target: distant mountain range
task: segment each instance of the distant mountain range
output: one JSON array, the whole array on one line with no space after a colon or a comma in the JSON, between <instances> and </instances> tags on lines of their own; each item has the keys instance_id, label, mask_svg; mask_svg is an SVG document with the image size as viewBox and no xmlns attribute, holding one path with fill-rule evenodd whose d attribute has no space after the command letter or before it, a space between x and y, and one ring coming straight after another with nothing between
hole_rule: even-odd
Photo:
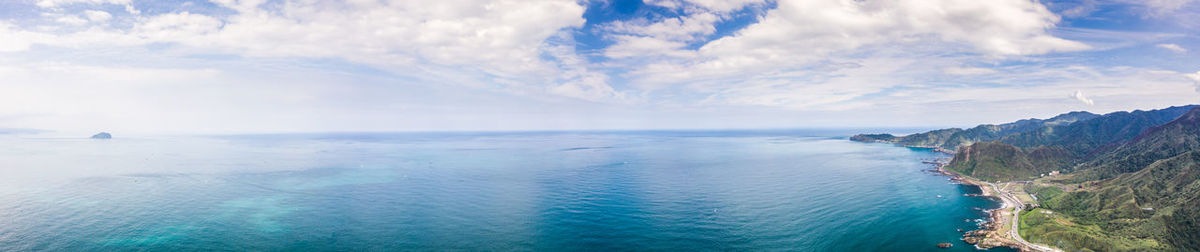
<instances>
[{"instance_id":1,"label":"distant mountain range","mask_svg":"<svg viewBox=\"0 0 1200 252\"><path fill-rule=\"evenodd\" d=\"M887 134L865 134L853 136L851 140L867 142L885 142L908 146L917 146L953 150L954 157L945 169L990 182L1036 180L1028 190L1037 196L1043 208L1067 215L1071 221L1056 221L1037 222L1038 218L1022 218L1022 233L1069 250L1121 251L1126 250L1169 250L1200 251L1200 106L1190 105L1147 111L1117 112L1101 115L1084 112L1071 112L1045 120L1031 119L997 125L982 125L969 129L945 129L904 136L894 136ZM1039 178L1056 170L1066 175Z\"/></svg>"},{"instance_id":2,"label":"distant mountain range","mask_svg":"<svg viewBox=\"0 0 1200 252\"><path fill-rule=\"evenodd\" d=\"M888 134L862 134L851 137L851 140L867 142L889 142L906 146L938 148L945 150L955 150L960 147L979 142L985 142L998 140L1004 137L1020 133L1038 130L1044 128L1070 124L1074 122L1092 119L1101 116L1088 112L1071 112L1048 119L1027 119L1014 122L996 125L986 124L967 129L953 128L937 130L898 137Z\"/></svg>"}]
</instances>

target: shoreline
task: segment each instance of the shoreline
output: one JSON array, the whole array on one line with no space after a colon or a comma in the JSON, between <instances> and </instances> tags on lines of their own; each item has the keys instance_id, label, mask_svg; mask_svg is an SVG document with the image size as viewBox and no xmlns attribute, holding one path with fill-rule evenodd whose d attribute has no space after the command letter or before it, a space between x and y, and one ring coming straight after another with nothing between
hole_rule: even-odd
<instances>
[{"instance_id":1,"label":"shoreline","mask_svg":"<svg viewBox=\"0 0 1200 252\"><path fill-rule=\"evenodd\" d=\"M967 185L975 186L980 189L981 194L968 196L987 197L1000 201L1001 207L986 210L989 216L987 221L980 223L978 229L965 232L963 240L973 245L978 249L988 249L998 247L1008 247L1023 251L1060 251L1052 248L1027 242L1020 238L1017 231L1018 225L1014 220L1022 207L1021 203L1018 199L1002 196L1003 192L993 183L985 182L944 169L949 162L936 163L936 171L947 176L952 180ZM1008 234L999 231L1006 227L1010 227Z\"/></svg>"},{"instance_id":2,"label":"shoreline","mask_svg":"<svg viewBox=\"0 0 1200 252\"><path fill-rule=\"evenodd\" d=\"M932 161L922 161L922 163L934 164L936 168L932 170L951 178L949 180L979 188L980 194L969 194L964 196L988 197L1001 203L999 207L985 210L988 216L986 221L977 224L978 229L965 231L961 240L976 247L976 249L988 249L998 247L1009 247L1021 251L1042 251L1061 252L1061 250L1051 247L1026 241L1019 236L1019 213L1025 207L1020 200L1010 192L1006 192L995 184L956 173L945 168L954 158L955 152L937 146L903 145L895 141L873 140L857 140L852 138L851 141L863 142L888 143L901 147L926 149L931 151L950 155L950 158L939 158ZM1006 182L1005 184L1020 183L1020 182Z\"/></svg>"}]
</instances>

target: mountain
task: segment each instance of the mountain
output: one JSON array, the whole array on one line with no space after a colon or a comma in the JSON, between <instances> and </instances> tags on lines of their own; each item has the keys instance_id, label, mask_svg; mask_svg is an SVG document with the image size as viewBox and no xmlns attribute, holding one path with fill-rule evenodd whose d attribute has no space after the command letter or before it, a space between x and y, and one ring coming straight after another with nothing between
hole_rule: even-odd
<instances>
[{"instance_id":1,"label":"mountain","mask_svg":"<svg viewBox=\"0 0 1200 252\"><path fill-rule=\"evenodd\" d=\"M891 134L858 134L851 137L850 136L850 140L854 141L863 142L896 142L899 138Z\"/></svg>"},{"instance_id":2,"label":"mountain","mask_svg":"<svg viewBox=\"0 0 1200 252\"><path fill-rule=\"evenodd\" d=\"M1069 165L1070 155L1060 147L1039 147L1026 150L1018 147L996 142L980 142L960 148L951 161L945 168L957 173L988 181L1005 181L1026 180L1053 171L1058 167Z\"/></svg>"},{"instance_id":3,"label":"mountain","mask_svg":"<svg viewBox=\"0 0 1200 252\"><path fill-rule=\"evenodd\" d=\"M1031 120L999 125L983 125L966 130L946 129L900 137L879 134L863 135L859 138L902 144L916 143L958 148L952 160L945 168L958 173L989 181L1035 180L1025 188L1036 197L1041 207L1022 212L1020 233L1028 240L1052 245L1070 251L1134 251L1157 250L1200 251L1200 106L1190 105L1147 111L1117 112L1100 115L1083 112L1073 112L1042 121ZM1061 170L1065 175L1040 178L1042 174Z\"/></svg>"},{"instance_id":4,"label":"mountain","mask_svg":"<svg viewBox=\"0 0 1200 252\"><path fill-rule=\"evenodd\" d=\"M1116 112L1063 124L1049 125L1033 130L1006 135L991 143L977 143L961 147L973 151L972 155L960 155L954 159L948 169L985 180L996 181L1026 180L1046 172L1053 171L1071 172L1075 170L1079 164L1089 162L1095 163L1107 160L1114 162L1108 169L1099 169L1082 174L1076 175L1076 179L1091 180L1105 178L1121 173L1130 172L1131 167L1143 167L1154 160L1166 158L1170 156L1156 156L1142 157L1140 153L1128 151L1115 152L1122 144L1131 141L1140 134L1178 118L1197 106L1178 106L1157 110L1126 112ZM1198 145L1174 146L1183 149L1195 149ZM996 169L995 164L1009 164L1011 165ZM1031 160L1029 165L1022 165L1021 160ZM1021 151L1002 151L1014 148ZM1133 165L1116 161L1138 163ZM1005 162L988 161L990 160L1005 160ZM982 172L978 177L973 172ZM1172 155L1181 153L1175 150ZM1036 157L1027 155L1036 153Z\"/></svg>"},{"instance_id":5,"label":"mountain","mask_svg":"<svg viewBox=\"0 0 1200 252\"><path fill-rule=\"evenodd\" d=\"M1131 139L1152 127L1165 124L1174 120L1197 106L1190 105L1188 106L1177 106L1157 110L1125 112L1115 112L1069 124L1041 128L1003 137L1000 141L1012 145L1025 148L1040 146L1060 146L1065 148L1081 158L1086 158L1105 151L1117 144Z\"/></svg>"},{"instance_id":6,"label":"mountain","mask_svg":"<svg viewBox=\"0 0 1200 252\"><path fill-rule=\"evenodd\" d=\"M997 140L1003 137L1019 133L1031 131L1046 127L1065 125L1080 121L1089 120L1100 116L1089 112L1076 111L1059 115L1049 119L1025 119L1014 122L996 125L986 124L964 130L957 128L943 129L897 137L889 134L863 134L852 136L851 140L866 142L887 142L907 146L931 147L954 151L963 146L978 142L984 142Z\"/></svg>"},{"instance_id":7,"label":"mountain","mask_svg":"<svg viewBox=\"0 0 1200 252\"><path fill-rule=\"evenodd\" d=\"M1069 184L1055 186L1049 185L1035 190L1044 208L1067 214L1081 225L1093 225L1103 232L1049 232L1035 236L1044 239L1057 239L1061 241L1070 241L1066 247L1099 250L1133 250L1162 247L1130 245L1130 239L1164 241L1179 250L1194 251L1200 250L1200 208L1200 108L1193 108L1175 120L1160 126L1151 127L1132 139L1080 165L1077 172L1061 182ZM1065 187L1071 191L1058 190Z\"/></svg>"}]
</instances>

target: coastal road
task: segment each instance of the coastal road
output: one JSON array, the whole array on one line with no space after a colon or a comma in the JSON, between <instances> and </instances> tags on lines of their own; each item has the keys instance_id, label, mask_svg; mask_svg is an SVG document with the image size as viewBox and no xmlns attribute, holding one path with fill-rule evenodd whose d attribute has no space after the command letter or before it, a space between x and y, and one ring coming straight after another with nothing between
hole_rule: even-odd
<instances>
[{"instance_id":1,"label":"coastal road","mask_svg":"<svg viewBox=\"0 0 1200 252\"><path fill-rule=\"evenodd\" d=\"M1024 206L1016 196L1010 191L1006 187L1012 183L1029 183L1027 182L1013 182L1006 184L1004 189L992 183L988 182L997 192L1006 205L1013 205L1013 215L1011 223L1011 228L1009 231L1009 235L1017 242L1035 251L1045 251L1058 252L1062 251L1048 246L1032 243L1025 240L1021 237L1018 231L1019 225L1019 219L1020 211L1023 210Z\"/></svg>"}]
</instances>

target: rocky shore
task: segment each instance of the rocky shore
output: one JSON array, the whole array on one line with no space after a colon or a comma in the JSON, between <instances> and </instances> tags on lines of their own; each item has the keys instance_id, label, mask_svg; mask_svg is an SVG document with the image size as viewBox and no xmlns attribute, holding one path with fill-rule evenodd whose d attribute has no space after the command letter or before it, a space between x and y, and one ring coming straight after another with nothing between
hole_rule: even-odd
<instances>
[{"instance_id":1,"label":"rocky shore","mask_svg":"<svg viewBox=\"0 0 1200 252\"><path fill-rule=\"evenodd\" d=\"M1005 216L1011 216L1008 206L1009 203L1005 202L1001 207L987 210L988 218L984 221L978 224L979 229L967 231L963 234L963 241L974 245L980 249L987 249L997 247L1010 247L1015 248L1021 251L1036 251L1031 248L1020 243L1000 231L1001 227L1011 224L1011 218ZM989 197L994 199L1003 201L1003 198L996 195L1000 192L991 184L958 174L944 169L949 160L939 160L936 163L936 171L951 178L949 179L963 184L976 186L981 189L981 194L967 194L967 196L984 197Z\"/></svg>"}]
</instances>

